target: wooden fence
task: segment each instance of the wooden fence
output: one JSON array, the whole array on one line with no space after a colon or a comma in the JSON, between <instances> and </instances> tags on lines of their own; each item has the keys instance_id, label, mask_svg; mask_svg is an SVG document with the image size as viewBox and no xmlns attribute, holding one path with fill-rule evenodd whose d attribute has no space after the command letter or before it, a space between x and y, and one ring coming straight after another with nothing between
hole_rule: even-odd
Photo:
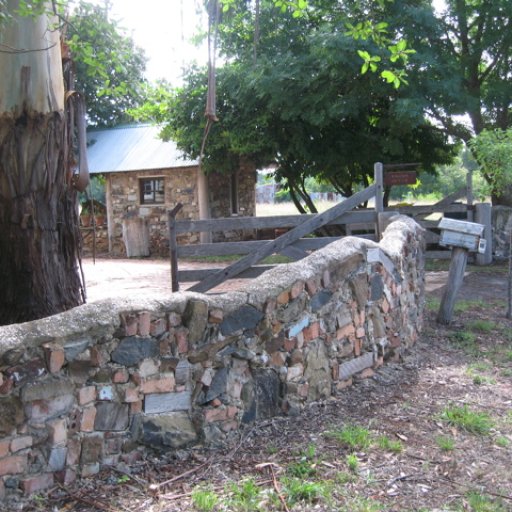
<instances>
[{"instance_id":1,"label":"wooden fence","mask_svg":"<svg viewBox=\"0 0 512 512\"><path fill-rule=\"evenodd\" d=\"M258 263L272 254L280 254L299 261L311 252L323 247L339 237L307 237L325 226L344 226L347 234L378 240L382 226L386 219L397 213L411 216L427 230L426 237L428 246L434 246L439 240L437 225L444 214L456 214L472 221L474 216L470 187L462 189L433 205L383 208L383 164L377 163L374 168L374 184L348 198L325 212L317 214L264 217L239 217L202 220L175 220L181 205L168 212L172 289L178 291L180 282L198 282L188 290L200 292L205 292L231 278L254 278L273 266ZM177 245L177 234L198 232L223 232L231 230L252 230L256 232L272 230L287 230L283 235L271 240L258 240ZM227 255L243 255L241 259L224 268L193 270L178 270L178 258ZM450 258L450 251L438 248L427 251L427 258ZM374 209L354 209L374 198ZM453 202L467 196L468 202Z\"/></svg>"}]
</instances>

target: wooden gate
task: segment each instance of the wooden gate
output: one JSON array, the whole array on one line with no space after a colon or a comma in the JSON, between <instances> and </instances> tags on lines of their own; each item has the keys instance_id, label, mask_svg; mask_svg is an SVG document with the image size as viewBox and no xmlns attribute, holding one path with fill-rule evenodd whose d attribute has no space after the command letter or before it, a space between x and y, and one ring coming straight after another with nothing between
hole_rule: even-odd
<instances>
[{"instance_id":1,"label":"wooden gate","mask_svg":"<svg viewBox=\"0 0 512 512\"><path fill-rule=\"evenodd\" d=\"M300 260L312 252L333 242L340 237L307 237L322 227L344 225L348 234L357 232L356 236L380 240L380 220L398 213L411 216L426 229L426 239L428 246L433 247L439 240L438 224L441 216L455 214L463 216L472 222L475 216L470 185L444 198L434 205L416 206L397 206L383 209L384 165L377 162L374 167L374 184L320 214L265 217L238 217L201 220L175 220L181 204L168 213L172 290L178 291L180 282L197 282L189 291L205 292L232 278L255 278L273 265L257 264L270 255L277 254L285 255L293 260ZM177 235L198 232L223 232L231 230L256 231L264 230L285 231L281 236L271 240L258 240L177 245ZM241 259L224 268L193 270L178 270L178 258L205 256L243 255ZM437 248L427 251L427 258L450 258L451 251ZM370 199L375 199L374 209L355 209ZM466 203L456 201L464 197L468 198Z\"/></svg>"}]
</instances>

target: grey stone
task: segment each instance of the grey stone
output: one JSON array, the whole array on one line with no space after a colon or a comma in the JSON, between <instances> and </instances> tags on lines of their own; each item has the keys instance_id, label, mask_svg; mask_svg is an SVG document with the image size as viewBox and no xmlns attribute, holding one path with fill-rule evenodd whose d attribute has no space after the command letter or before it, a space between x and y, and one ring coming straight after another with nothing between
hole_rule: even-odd
<instances>
[{"instance_id":1,"label":"grey stone","mask_svg":"<svg viewBox=\"0 0 512 512\"><path fill-rule=\"evenodd\" d=\"M4 398L0 398L0 435L7 436L11 434L14 429L24 421L24 415L22 403L18 398L14 396Z\"/></svg>"},{"instance_id":2,"label":"grey stone","mask_svg":"<svg viewBox=\"0 0 512 512\"><path fill-rule=\"evenodd\" d=\"M115 402L99 402L96 406L96 414L94 426L95 430L100 431L122 431L127 429L129 422L129 404L122 404Z\"/></svg>"},{"instance_id":3,"label":"grey stone","mask_svg":"<svg viewBox=\"0 0 512 512\"><path fill-rule=\"evenodd\" d=\"M375 338L382 338L386 336L386 329L384 320L381 312L379 308L372 305L370 318L373 325L373 334Z\"/></svg>"},{"instance_id":4,"label":"grey stone","mask_svg":"<svg viewBox=\"0 0 512 512\"><path fill-rule=\"evenodd\" d=\"M287 304L277 309L276 314L276 318L281 322L287 324L294 322L302 316L305 306L306 299L305 295L301 295Z\"/></svg>"},{"instance_id":5,"label":"grey stone","mask_svg":"<svg viewBox=\"0 0 512 512\"><path fill-rule=\"evenodd\" d=\"M312 297L310 302L310 306L313 312L315 312L319 310L331 300L333 292L326 290L322 290L317 293Z\"/></svg>"},{"instance_id":6,"label":"grey stone","mask_svg":"<svg viewBox=\"0 0 512 512\"><path fill-rule=\"evenodd\" d=\"M76 360L68 363L68 374L73 383L82 385L86 383L88 379L92 376L93 372L97 370L97 368L93 368L90 361L80 361Z\"/></svg>"},{"instance_id":7,"label":"grey stone","mask_svg":"<svg viewBox=\"0 0 512 512\"><path fill-rule=\"evenodd\" d=\"M374 360L374 355L371 351L361 356L346 362L340 365L339 370L338 376L339 380L345 380L353 375L373 366Z\"/></svg>"},{"instance_id":8,"label":"grey stone","mask_svg":"<svg viewBox=\"0 0 512 512\"><path fill-rule=\"evenodd\" d=\"M11 377L16 385L20 385L28 381L33 381L40 378L47 373L46 366L43 360L38 358L7 369L5 371L5 375Z\"/></svg>"},{"instance_id":9,"label":"grey stone","mask_svg":"<svg viewBox=\"0 0 512 512\"><path fill-rule=\"evenodd\" d=\"M28 403L25 407L26 414L31 419L35 421L45 421L70 412L75 403L75 399L72 394L68 394L46 400L37 400Z\"/></svg>"},{"instance_id":10,"label":"grey stone","mask_svg":"<svg viewBox=\"0 0 512 512\"><path fill-rule=\"evenodd\" d=\"M193 424L187 413L183 412L175 412L170 414L149 417L143 418L142 423L141 441L145 444L157 448L170 448L174 449L184 447L197 441L198 437Z\"/></svg>"},{"instance_id":11,"label":"grey stone","mask_svg":"<svg viewBox=\"0 0 512 512\"><path fill-rule=\"evenodd\" d=\"M21 349L11 349L2 354L1 359L1 360L4 364L8 366L12 366L18 364L21 360L25 352Z\"/></svg>"},{"instance_id":12,"label":"grey stone","mask_svg":"<svg viewBox=\"0 0 512 512\"><path fill-rule=\"evenodd\" d=\"M232 356L238 359L246 360L250 361L254 359L256 355L253 351L248 349L242 348L238 348L233 351Z\"/></svg>"},{"instance_id":13,"label":"grey stone","mask_svg":"<svg viewBox=\"0 0 512 512\"><path fill-rule=\"evenodd\" d=\"M219 427L214 423L208 423L204 425L202 432L205 444L207 445L220 447L225 436Z\"/></svg>"},{"instance_id":14,"label":"grey stone","mask_svg":"<svg viewBox=\"0 0 512 512\"><path fill-rule=\"evenodd\" d=\"M349 282L351 288L356 299L358 306L360 310L364 308L368 300L368 278L366 273L362 274L361 273L355 275Z\"/></svg>"},{"instance_id":15,"label":"grey stone","mask_svg":"<svg viewBox=\"0 0 512 512\"><path fill-rule=\"evenodd\" d=\"M16 489L19 488L20 480L18 477L6 477L4 483L6 488L12 489Z\"/></svg>"},{"instance_id":16,"label":"grey stone","mask_svg":"<svg viewBox=\"0 0 512 512\"><path fill-rule=\"evenodd\" d=\"M203 339L207 324L208 316L208 303L203 300L191 299L187 304L183 317L184 323L189 331L188 337L190 342L197 343Z\"/></svg>"},{"instance_id":17,"label":"grey stone","mask_svg":"<svg viewBox=\"0 0 512 512\"><path fill-rule=\"evenodd\" d=\"M309 384L308 391L308 400L317 400L322 398L326 398L331 395L331 388L332 380L328 356L324 343L318 340L309 344L305 359L305 365L304 376Z\"/></svg>"},{"instance_id":18,"label":"grey stone","mask_svg":"<svg viewBox=\"0 0 512 512\"><path fill-rule=\"evenodd\" d=\"M157 341L151 338L144 338L133 336L123 339L111 355L113 361L119 364L127 366L133 366L148 358L159 356L159 345Z\"/></svg>"},{"instance_id":19,"label":"grey stone","mask_svg":"<svg viewBox=\"0 0 512 512\"><path fill-rule=\"evenodd\" d=\"M176 367L175 372L175 379L177 385L184 385L188 383L190 379L192 371L192 365L186 360L180 360Z\"/></svg>"},{"instance_id":20,"label":"grey stone","mask_svg":"<svg viewBox=\"0 0 512 512\"><path fill-rule=\"evenodd\" d=\"M220 368L215 374L210 385L205 397L206 403L220 396L226 392L227 386L228 372L227 368Z\"/></svg>"},{"instance_id":21,"label":"grey stone","mask_svg":"<svg viewBox=\"0 0 512 512\"><path fill-rule=\"evenodd\" d=\"M244 403L244 413L242 417L242 423L249 423L259 419L269 418L277 415L282 412L280 406L282 395L280 379L276 371L266 368L253 368L252 371L253 380L245 383L242 389L241 398Z\"/></svg>"},{"instance_id":22,"label":"grey stone","mask_svg":"<svg viewBox=\"0 0 512 512\"><path fill-rule=\"evenodd\" d=\"M65 343L64 348L66 360L69 362L74 360L82 353L92 345L92 339L88 338L79 338L81 339L72 340Z\"/></svg>"},{"instance_id":23,"label":"grey stone","mask_svg":"<svg viewBox=\"0 0 512 512\"><path fill-rule=\"evenodd\" d=\"M22 391L22 400L25 402L37 400L44 400L59 397L57 396L67 395L74 386L67 380L50 380L49 379L40 381L36 384L26 385Z\"/></svg>"},{"instance_id":24,"label":"grey stone","mask_svg":"<svg viewBox=\"0 0 512 512\"><path fill-rule=\"evenodd\" d=\"M48 462L48 469L51 471L59 471L64 469L66 461L67 453L67 447L55 447L51 449L51 450Z\"/></svg>"},{"instance_id":25,"label":"grey stone","mask_svg":"<svg viewBox=\"0 0 512 512\"><path fill-rule=\"evenodd\" d=\"M82 447L81 451L80 462L82 465L85 464L97 463L101 459L103 444L103 439L102 435L95 434L90 436L84 437L82 441Z\"/></svg>"},{"instance_id":26,"label":"grey stone","mask_svg":"<svg viewBox=\"0 0 512 512\"><path fill-rule=\"evenodd\" d=\"M336 322L338 328L342 328L352 323L353 321L352 314L350 308L346 305L342 305L337 308L336 314Z\"/></svg>"},{"instance_id":27,"label":"grey stone","mask_svg":"<svg viewBox=\"0 0 512 512\"><path fill-rule=\"evenodd\" d=\"M262 312L249 305L243 305L242 307L228 315L220 325L220 331L225 336L232 334L240 330L246 331L255 328L264 316Z\"/></svg>"},{"instance_id":28,"label":"grey stone","mask_svg":"<svg viewBox=\"0 0 512 512\"><path fill-rule=\"evenodd\" d=\"M384 285L383 280L381 274L375 273L371 276L370 285L370 301L377 301L381 299L384 292Z\"/></svg>"},{"instance_id":29,"label":"grey stone","mask_svg":"<svg viewBox=\"0 0 512 512\"><path fill-rule=\"evenodd\" d=\"M184 392L172 393L161 393L149 394L145 396L144 405L144 410L145 414L156 414L169 412L189 410L191 407L191 403L192 395L191 391L182 391Z\"/></svg>"}]
</instances>

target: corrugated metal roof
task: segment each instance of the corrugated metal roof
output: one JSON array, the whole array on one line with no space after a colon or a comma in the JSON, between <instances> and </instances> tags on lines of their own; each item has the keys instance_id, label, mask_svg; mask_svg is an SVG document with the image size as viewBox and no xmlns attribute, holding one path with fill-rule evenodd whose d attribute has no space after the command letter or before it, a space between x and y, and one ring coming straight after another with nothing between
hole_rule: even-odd
<instances>
[{"instance_id":1,"label":"corrugated metal roof","mask_svg":"<svg viewBox=\"0 0 512 512\"><path fill-rule=\"evenodd\" d=\"M150 125L125 125L109 129L89 131L87 135L88 141L87 151L90 174L143 170L162 169L168 168L197 166L197 162L186 159L181 151L179 151L173 141L165 142L158 138L159 127Z\"/></svg>"}]
</instances>

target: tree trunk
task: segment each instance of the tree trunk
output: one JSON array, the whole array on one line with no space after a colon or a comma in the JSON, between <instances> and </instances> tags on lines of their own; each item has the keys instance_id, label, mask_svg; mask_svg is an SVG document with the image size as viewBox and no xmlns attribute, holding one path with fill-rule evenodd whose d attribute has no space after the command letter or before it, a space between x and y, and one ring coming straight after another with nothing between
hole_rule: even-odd
<instances>
[{"instance_id":1,"label":"tree trunk","mask_svg":"<svg viewBox=\"0 0 512 512\"><path fill-rule=\"evenodd\" d=\"M81 304L84 297L79 271L80 234L78 227L77 192L72 188L68 164L71 149L67 147L66 116L64 110L64 86L58 33L49 31L47 16L14 19L2 31L3 48L13 48L12 53L0 53L0 185L0 280L2 287L0 298L0 325L28 321L54 314ZM8 0L8 11L13 13L19 2L15 0Z\"/></svg>"}]
</instances>

